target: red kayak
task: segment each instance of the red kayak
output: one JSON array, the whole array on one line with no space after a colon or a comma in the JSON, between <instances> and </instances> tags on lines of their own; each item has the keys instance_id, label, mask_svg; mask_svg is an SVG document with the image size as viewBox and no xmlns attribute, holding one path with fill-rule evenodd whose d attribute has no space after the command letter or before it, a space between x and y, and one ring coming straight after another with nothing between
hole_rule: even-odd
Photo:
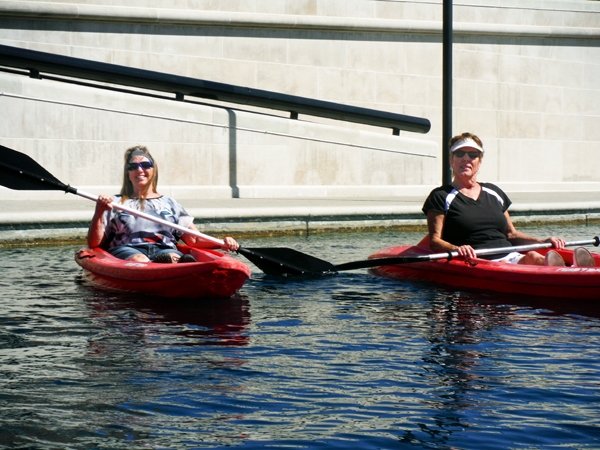
<instances>
[{"instance_id":1,"label":"red kayak","mask_svg":"<svg viewBox=\"0 0 600 450\"><path fill-rule=\"evenodd\" d=\"M600 255L593 254L596 267L571 267L573 260L573 250L558 250L567 266L558 267L522 265L490 261L478 258L467 261L461 258L457 258L450 261L446 259L384 266L371 269L371 274L396 279L412 279L429 281L455 287L495 291L499 292L574 299L600 300ZM415 246L401 246L384 249L370 256L369 259L388 257L425 255L433 253L428 244L428 237ZM544 255L549 249L535 250Z\"/></svg>"},{"instance_id":2,"label":"red kayak","mask_svg":"<svg viewBox=\"0 0 600 450\"><path fill-rule=\"evenodd\" d=\"M178 249L184 254L188 253L195 257L197 262L174 264L146 263L132 262L116 258L107 252L98 248L92 249L85 247L76 252L75 260L83 269L84 276L94 285L109 289L135 292L164 297L179 298L219 298L230 297L239 290L250 277L250 270L248 266L232 257L216 251L204 249L197 249L186 246L179 246Z\"/></svg>"}]
</instances>

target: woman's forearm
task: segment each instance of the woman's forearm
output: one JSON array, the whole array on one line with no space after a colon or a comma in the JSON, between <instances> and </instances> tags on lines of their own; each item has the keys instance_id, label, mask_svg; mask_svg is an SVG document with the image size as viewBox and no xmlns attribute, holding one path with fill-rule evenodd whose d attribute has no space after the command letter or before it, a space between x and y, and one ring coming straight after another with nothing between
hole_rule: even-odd
<instances>
[{"instance_id":1,"label":"woman's forearm","mask_svg":"<svg viewBox=\"0 0 600 450\"><path fill-rule=\"evenodd\" d=\"M458 247L448 242L441 239L431 238L429 244L431 249L437 252L449 251L453 251L457 249Z\"/></svg>"},{"instance_id":2,"label":"woman's forearm","mask_svg":"<svg viewBox=\"0 0 600 450\"><path fill-rule=\"evenodd\" d=\"M88 231L87 242L89 247L92 248L98 247L101 244L105 234L103 225L102 214L95 214L93 218L90 226Z\"/></svg>"},{"instance_id":3,"label":"woman's forearm","mask_svg":"<svg viewBox=\"0 0 600 450\"><path fill-rule=\"evenodd\" d=\"M544 241L543 239L535 238L524 233L515 230L515 231L507 235L507 239L511 244L516 245L525 245L529 244L540 243Z\"/></svg>"}]
</instances>

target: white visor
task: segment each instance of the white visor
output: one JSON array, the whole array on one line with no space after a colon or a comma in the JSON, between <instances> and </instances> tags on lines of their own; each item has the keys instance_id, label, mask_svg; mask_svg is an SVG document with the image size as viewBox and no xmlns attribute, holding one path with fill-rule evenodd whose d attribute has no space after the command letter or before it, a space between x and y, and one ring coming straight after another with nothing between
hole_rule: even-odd
<instances>
[{"instance_id":1,"label":"white visor","mask_svg":"<svg viewBox=\"0 0 600 450\"><path fill-rule=\"evenodd\" d=\"M482 154L484 152L483 148L478 145L475 141L469 138L465 138L467 139L458 140L450 149L451 154L452 153L459 149L467 147L479 150Z\"/></svg>"}]
</instances>

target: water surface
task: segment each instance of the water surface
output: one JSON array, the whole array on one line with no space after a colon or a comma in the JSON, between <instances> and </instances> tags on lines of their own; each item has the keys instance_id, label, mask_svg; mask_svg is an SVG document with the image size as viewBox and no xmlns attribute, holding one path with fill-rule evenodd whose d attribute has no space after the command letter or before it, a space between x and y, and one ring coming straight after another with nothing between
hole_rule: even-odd
<instances>
[{"instance_id":1,"label":"water surface","mask_svg":"<svg viewBox=\"0 0 600 450\"><path fill-rule=\"evenodd\" d=\"M84 284L73 258L76 246L0 249L0 448L45 449L186 449L232 447L238 448L485 449L600 449L600 303L463 291L421 283L396 281L375 277L360 269L328 277L284 278L264 276L252 265L253 277L239 294L228 300L189 301L157 299L96 290ZM338 263L362 259L382 248L418 242L422 233L386 233L332 234L243 240L245 246L286 246ZM586 239L596 234L591 227L547 227L523 230L540 237L555 234L571 239Z\"/></svg>"}]
</instances>

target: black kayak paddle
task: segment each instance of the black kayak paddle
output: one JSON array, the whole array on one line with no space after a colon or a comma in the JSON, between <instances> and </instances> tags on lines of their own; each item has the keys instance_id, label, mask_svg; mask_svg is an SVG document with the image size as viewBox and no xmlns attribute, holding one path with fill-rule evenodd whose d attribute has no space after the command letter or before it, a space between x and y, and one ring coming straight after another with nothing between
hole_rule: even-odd
<instances>
[{"instance_id":1,"label":"black kayak paddle","mask_svg":"<svg viewBox=\"0 0 600 450\"><path fill-rule=\"evenodd\" d=\"M407 264L441 260L447 259L449 261L459 256L458 252L448 252L444 253L400 256L375 258L344 263L335 265L328 262L314 258L304 254L296 262L299 272L295 273L289 272L284 272L282 268L276 275L319 274L329 274L344 271L385 266L390 265ZM535 244L475 250L477 256L500 254L514 252L523 252L540 249L551 248L553 244L547 243L539 243ZM592 239L566 242L564 246L582 246L589 245L600 246L600 238L597 236Z\"/></svg>"},{"instance_id":2,"label":"black kayak paddle","mask_svg":"<svg viewBox=\"0 0 600 450\"><path fill-rule=\"evenodd\" d=\"M0 185L15 190L59 190L80 196L93 201L98 201L98 196L84 192L61 182L29 156L6 147L0 145ZM261 270L267 274L274 275L298 275L306 273L309 268L311 273L328 271L333 265L328 262L289 248L247 248L241 247L236 251L252 262ZM224 241L161 219L143 212L131 209L117 203L112 203L113 207L139 217L170 227L179 231L197 236L204 240L223 245Z\"/></svg>"}]
</instances>

